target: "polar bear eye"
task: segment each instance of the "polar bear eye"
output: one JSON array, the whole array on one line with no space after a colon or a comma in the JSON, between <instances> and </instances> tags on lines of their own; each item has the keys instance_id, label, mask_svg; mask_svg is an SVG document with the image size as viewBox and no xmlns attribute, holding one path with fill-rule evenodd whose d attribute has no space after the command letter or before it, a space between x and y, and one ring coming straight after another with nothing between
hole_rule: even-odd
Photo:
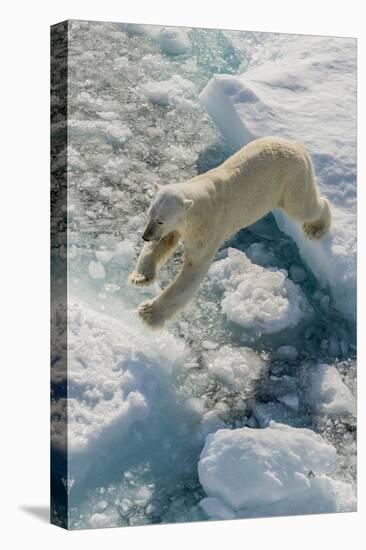
<instances>
[{"instance_id":1,"label":"polar bear eye","mask_svg":"<svg viewBox=\"0 0 366 550\"><path fill-rule=\"evenodd\" d=\"M161 225L165 222L158 220L156 220L156 223L160 225Z\"/></svg>"}]
</instances>

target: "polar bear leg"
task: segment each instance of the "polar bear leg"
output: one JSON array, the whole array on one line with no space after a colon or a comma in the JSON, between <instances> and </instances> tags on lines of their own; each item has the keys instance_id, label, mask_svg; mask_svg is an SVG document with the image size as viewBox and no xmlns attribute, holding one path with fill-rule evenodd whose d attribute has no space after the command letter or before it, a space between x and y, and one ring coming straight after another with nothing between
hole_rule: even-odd
<instances>
[{"instance_id":1,"label":"polar bear leg","mask_svg":"<svg viewBox=\"0 0 366 550\"><path fill-rule=\"evenodd\" d=\"M159 270L164 264L167 259L172 255L179 241L179 235L175 232L171 232L157 243L149 242L145 243L136 264L135 270L129 277L129 283L139 286L146 286L153 283Z\"/></svg>"},{"instance_id":2,"label":"polar bear leg","mask_svg":"<svg viewBox=\"0 0 366 550\"><path fill-rule=\"evenodd\" d=\"M305 184L300 181L292 183L285 188L283 195L279 204L291 218L303 223L303 230L306 236L311 239L320 239L329 231L331 224L331 213L329 203L324 197L320 197L318 192L317 183L315 177L311 176L305 180Z\"/></svg>"},{"instance_id":3,"label":"polar bear leg","mask_svg":"<svg viewBox=\"0 0 366 550\"><path fill-rule=\"evenodd\" d=\"M138 312L143 321L152 328L161 328L167 320L174 316L179 311L184 308L191 299L199 287L211 264L214 254L206 258L196 262L185 260L182 270L177 277L159 296L140 305L138 309Z\"/></svg>"}]
</instances>

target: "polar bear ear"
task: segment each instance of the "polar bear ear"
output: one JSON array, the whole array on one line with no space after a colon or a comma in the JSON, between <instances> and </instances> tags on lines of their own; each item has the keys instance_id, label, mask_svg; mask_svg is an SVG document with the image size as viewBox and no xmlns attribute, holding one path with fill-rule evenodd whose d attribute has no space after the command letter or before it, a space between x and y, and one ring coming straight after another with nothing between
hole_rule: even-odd
<instances>
[{"instance_id":1,"label":"polar bear ear","mask_svg":"<svg viewBox=\"0 0 366 550\"><path fill-rule=\"evenodd\" d=\"M184 206L185 210L187 210L192 207L193 203L193 201L191 200L186 199L185 201L184 199Z\"/></svg>"},{"instance_id":2,"label":"polar bear ear","mask_svg":"<svg viewBox=\"0 0 366 550\"><path fill-rule=\"evenodd\" d=\"M153 191L157 193L162 187L161 185L157 183L153 183Z\"/></svg>"}]
</instances>

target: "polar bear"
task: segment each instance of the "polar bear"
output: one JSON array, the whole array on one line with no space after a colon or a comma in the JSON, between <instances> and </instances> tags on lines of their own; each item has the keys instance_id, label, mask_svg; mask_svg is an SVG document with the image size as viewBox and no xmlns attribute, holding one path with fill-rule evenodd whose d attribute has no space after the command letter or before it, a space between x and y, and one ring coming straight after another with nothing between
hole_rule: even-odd
<instances>
[{"instance_id":1,"label":"polar bear","mask_svg":"<svg viewBox=\"0 0 366 550\"><path fill-rule=\"evenodd\" d=\"M288 216L302 223L304 234L311 239L320 239L329 231L331 223L331 215L328 201L320 196L311 159L305 148L299 143L276 137L264 137L249 143L218 167L185 182L157 186L157 192L148 211L149 218L142 237L145 242L134 271L129 278L130 283L138 286L149 285L155 280L159 270L181 241L184 247L183 268L174 281L156 297L139 305L138 312L143 321L152 328L160 328L189 302L201 283L222 243L242 228L251 225L275 208L282 208Z\"/></svg>"}]
</instances>

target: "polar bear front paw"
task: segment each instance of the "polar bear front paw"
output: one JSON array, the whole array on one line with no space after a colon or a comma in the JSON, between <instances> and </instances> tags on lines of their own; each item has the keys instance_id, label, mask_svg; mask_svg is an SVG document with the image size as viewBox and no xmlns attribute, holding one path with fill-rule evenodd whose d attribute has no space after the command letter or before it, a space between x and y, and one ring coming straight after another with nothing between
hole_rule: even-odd
<instances>
[{"instance_id":1,"label":"polar bear front paw","mask_svg":"<svg viewBox=\"0 0 366 550\"><path fill-rule=\"evenodd\" d=\"M154 276L150 276L150 277L141 273L134 271L135 272L131 273L128 280L131 285L142 286L147 286L153 283L155 278Z\"/></svg>"},{"instance_id":2,"label":"polar bear front paw","mask_svg":"<svg viewBox=\"0 0 366 550\"><path fill-rule=\"evenodd\" d=\"M138 313L140 317L150 328L157 329L162 328L164 324L165 320L163 317L162 313L156 300L150 300L141 304L138 309Z\"/></svg>"}]
</instances>

